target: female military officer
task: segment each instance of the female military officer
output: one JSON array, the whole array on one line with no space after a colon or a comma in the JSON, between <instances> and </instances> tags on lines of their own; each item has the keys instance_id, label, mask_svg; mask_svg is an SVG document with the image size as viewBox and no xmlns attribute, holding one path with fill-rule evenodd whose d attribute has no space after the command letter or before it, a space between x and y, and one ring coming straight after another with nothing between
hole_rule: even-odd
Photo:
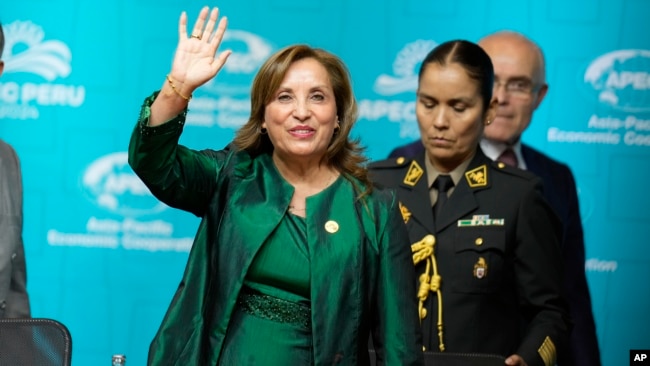
<instances>
[{"instance_id":1,"label":"female military officer","mask_svg":"<svg viewBox=\"0 0 650 366\"><path fill-rule=\"evenodd\" d=\"M371 173L376 183L396 189L403 218L407 226L419 279L419 309L425 347L431 352L486 353L502 355L507 365L553 365L557 353L566 340L567 326L564 303L560 295L561 261L558 245L559 223L540 193L540 179L524 171L493 162L480 150L479 141L484 128L495 116L496 100L492 98L493 68L488 55L476 44L458 39L442 44L430 52L421 65L417 92L416 115L425 152L413 159L400 158L371 163Z\"/></svg>"}]
</instances>

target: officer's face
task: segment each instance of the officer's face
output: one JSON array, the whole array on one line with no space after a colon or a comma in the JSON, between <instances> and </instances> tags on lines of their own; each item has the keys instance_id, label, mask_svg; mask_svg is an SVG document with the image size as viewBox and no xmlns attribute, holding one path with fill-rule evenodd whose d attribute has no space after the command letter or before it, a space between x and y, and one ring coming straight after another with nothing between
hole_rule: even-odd
<instances>
[{"instance_id":1,"label":"officer's face","mask_svg":"<svg viewBox=\"0 0 650 366\"><path fill-rule=\"evenodd\" d=\"M434 166L442 172L449 172L474 154L483 131L483 126L494 114L495 101L491 103L485 114L477 80L470 78L464 68L455 62L443 66L437 63L430 63L425 68L419 82L416 105L416 114L423 144L426 148L428 157Z\"/></svg>"}]
</instances>

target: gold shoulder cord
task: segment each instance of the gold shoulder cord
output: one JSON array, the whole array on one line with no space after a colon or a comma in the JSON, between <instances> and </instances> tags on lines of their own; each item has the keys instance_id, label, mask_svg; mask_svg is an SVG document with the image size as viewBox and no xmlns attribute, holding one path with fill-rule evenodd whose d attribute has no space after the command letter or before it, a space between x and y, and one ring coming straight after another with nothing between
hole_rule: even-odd
<instances>
[{"instance_id":1,"label":"gold shoulder cord","mask_svg":"<svg viewBox=\"0 0 650 366\"><path fill-rule=\"evenodd\" d=\"M418 311L420 322L427 316L427 311L424 305L430 291L436 292L438 303L438 320L437 324L439 341L439 348L441 352L445 350L443 339L442 304L441 291L440 292L441 276L438 274L437 263L434 252L435 238L433 235L429 234L419 241L411 245L413 256L413 261L415 265L426 259L426 268L424 273L420 275L419 280L420 284L417 295L419 299Z\"/></svg>"}]
</instances>

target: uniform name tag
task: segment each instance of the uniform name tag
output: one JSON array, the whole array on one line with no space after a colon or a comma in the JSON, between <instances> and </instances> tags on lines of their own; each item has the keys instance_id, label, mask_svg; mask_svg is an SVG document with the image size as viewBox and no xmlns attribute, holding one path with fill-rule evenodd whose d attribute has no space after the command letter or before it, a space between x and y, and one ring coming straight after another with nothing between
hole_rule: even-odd
<instances>
[{"instance_id":1,"label":"uniform name tag","mask_svg":"<svg viewBox=\"0 0 650 366\"><path fill-rule=\"evenodd\" d=\"M487 215L473 215L472 219L462 220L458 220L458 227L482 226L503 226L506 220L502 218L500 219L492 219Z\"/></svg>"}]
</instances>

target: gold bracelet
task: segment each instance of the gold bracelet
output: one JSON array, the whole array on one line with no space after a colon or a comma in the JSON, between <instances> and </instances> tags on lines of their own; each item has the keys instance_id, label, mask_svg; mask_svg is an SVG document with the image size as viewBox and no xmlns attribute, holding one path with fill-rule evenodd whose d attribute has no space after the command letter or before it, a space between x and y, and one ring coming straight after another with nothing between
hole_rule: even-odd
<instances>
[{"instance_id":1,"label":"gold bracelet","mask_svg":"<svg viewBox=\"0 0 650 366\"><path fill-rule=\"evenodd\" d=\"M176 87L173 82L169 74L167 74L166 78L173 91L184 100L188 101L192 98L192 94L188 97L187 97L180 93L180 92Z\"/></svg>"}]
</instances>

